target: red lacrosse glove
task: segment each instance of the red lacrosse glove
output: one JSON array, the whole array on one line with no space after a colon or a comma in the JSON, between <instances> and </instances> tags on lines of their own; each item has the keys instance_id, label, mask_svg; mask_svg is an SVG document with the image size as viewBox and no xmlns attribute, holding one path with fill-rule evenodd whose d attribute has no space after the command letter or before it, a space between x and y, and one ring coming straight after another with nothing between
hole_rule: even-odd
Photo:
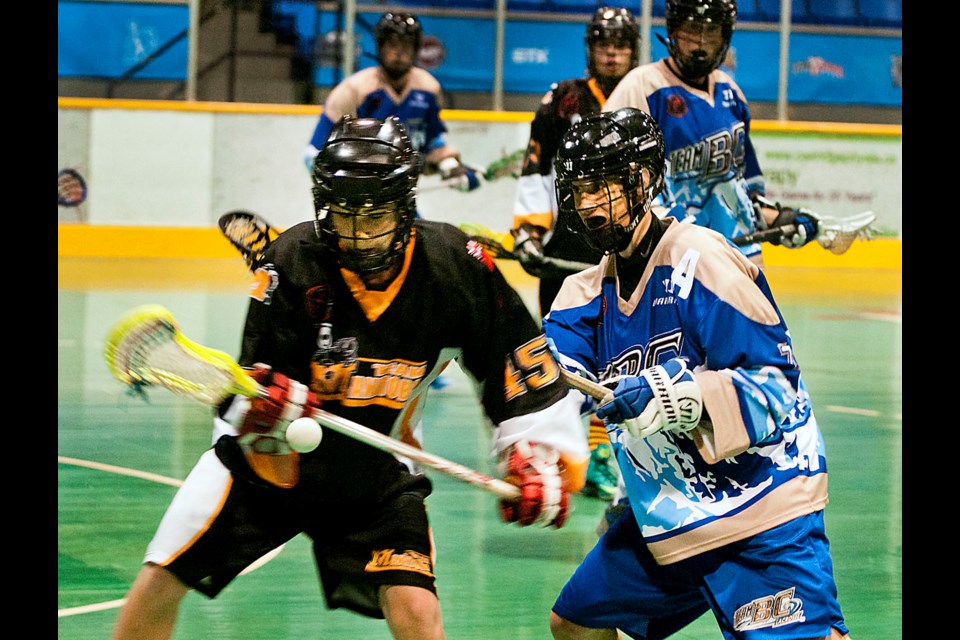
<instances>
[{"instance_id":1,"label":"red lacrosse glove","mask_svg":"<svg viewBox=\"0 0 960 640\"><path fill-rule=\"evenodd\" d=\"M316 410L321 404L316 394L310 391L307 386L282 374L274 372L270 366L257 363L249 374L267 391L267 396L252 398L249 407L238 426L240 434L251 433L267 434L281 429L293 420L302 416L313 417Z\"/></svg>"},{"instance_id":2,"label":"red lacrosse glove","mask_svg":"<svg viewBox=\"0 0 960 640\"><path fill-rule=\"evenodd\" d=\"M564 488L559 465L559 452L549 446L521 440L501 453L500 468L505 480L521 488L521 496L515 500L500 500L500 517L507 522L517 522L521 526L535 525L559 528L563 525L569 512L569 495Z\"/></svg>"}]
</instances>

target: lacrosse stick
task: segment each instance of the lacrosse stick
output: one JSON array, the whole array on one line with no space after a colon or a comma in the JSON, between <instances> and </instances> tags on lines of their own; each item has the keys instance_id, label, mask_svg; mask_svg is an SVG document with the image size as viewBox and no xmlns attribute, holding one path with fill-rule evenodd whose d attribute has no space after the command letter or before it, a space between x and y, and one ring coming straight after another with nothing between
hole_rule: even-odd
<instances>
[{"instance_id":1,"label":"lacrosse stick","mask_svg":"<svg viewBox=\"0 0 960 640\"><path fill-rule=\"evenodd\" d=\"M262 260L264 251L280 233L258 215L244 210L234 210L219 217L218 223L221 233L240 251L250 271L256 271Z\"/></svg>"},{"instance_id":2,"label":"lacrosse stick","mask_svg":"<svg viewBox=\"0 0 960 640\"><path fill-rule=\"evenodd\" d=\"M515 178L520 178L526 149L519 149L509 154L502 152L501 158L490 163L482 174L487 181L492 181L502 177L509 176Z\"/></svg>"},{"instance_id":3,"label":"lacrosse stick","mask_svg":"<svg viewBox=\"0 0 960 640\"><path fill-rule=\"evenodd\" d=\"M560 369L561 375L567 385L582 392L591 397L598 400L602 400L612 391L599 383L593 381L574 372L561 367Z\"/></svg>"},{"instance_id":4,"label":"lacrosse stick","mask_svg":"<svg viewBox=\"0 0 960 640\"><path fill-rule=\"evenodd\" d=\"M867 240L871 239L875 230L872 225L877 216L871 211L866 211L861 213L846 217L818 216L819 221L818 225L819 231L815 239L819 245L837 255L841 255L849 249L855 239ZM791 235L796 232L796 226L792 224L780 226L759 231L732 239L733 243L739 246L771 240Z\"/></svg>"},{"instance_id":5,"label":"lacrosse stick","mask_svg":"<svg viewBox=\"0 0 960 640\"><path fill-rule=\"evenodd\" d=\"M69 207L67 208L77 207L85 201L87 196L87 187L85 181L79 172L71 168L65 168L58 172L58 206Z\"/></svg>"},{"instance_id":6,"label":"lacrosse stick","mask_svg":"<svg viewBox=\"0 0 960 640\"><path fill-rule=\"evenodd\" d=\"M111 373L135 393L145 395L146 387L161 386L176 394L210 405L216 406L232 395L260 397L265 391L234 359L224 352L203 346L187 338L180 330L172 313L161 305L145 305L129 311L109 332L105 347L105 357ZM317 408L314 418L318 423L383 451L411 459L505 499L511 500L520 497L520 490L516 486L392 438L367 427Z\"/></svg>"},{"instance_id":7,"label":"lacrosse stick","mask_svg":"<svg viewBox=\"0 0 960 640\"><path fill-rule=\"evenodd\" d=\"M513 238L509 232L499 233L493 231L481 224L475 223L461 223L458 227L474 241L482 246L491 257L498 259L519 260L518 256L506 247L512 246ZM562 270L576 272L595 266L590 263L567 260L546 256L542 258L543 263L552 265Z\"/></svg>"}]
</instances>

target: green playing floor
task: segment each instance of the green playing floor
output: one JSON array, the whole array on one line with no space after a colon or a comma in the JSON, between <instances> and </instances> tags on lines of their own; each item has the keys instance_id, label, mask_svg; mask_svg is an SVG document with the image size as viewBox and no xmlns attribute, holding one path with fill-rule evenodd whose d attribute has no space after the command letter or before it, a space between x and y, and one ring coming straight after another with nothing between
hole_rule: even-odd
<instances>
[{"instance_id":1,"label":"green playing floor","mask_svg":"<svg viewBox=\"0 0 960 640\"><path fill-rule=\"evenodd\" d=\"M107 328L131 306L155 302L170 307L186 334L199 342L236 354L245 306L247 281L240 260L147 260L59 259L58 300L58 637L64 640L108 639L120 603L140 567L142 554L178 484L211 441L208 409L157 389L146 403L129 397L107 371L101 352ZM854 639L884 640L902 637L902 321L900 273L847 270L771 269L768 276L789 326L826 442L830 475L830 501L826 515L841 603ZM595 528L605 504L575 495L573 514L562 530L522 529L499 521L493 496L441 474L431 473L436 488L428 503L436 541L438 588L449 640L515 640L551 638L546 619L558 591L596 540ZM306 538L298 537L267 562L236 580L215 601L191 592L184 601L174 638L220 640L389 639L386 624L344 611L326 611ZM424 422L425 447L442 456L492 474L488 453L489 438L467 379L456 369L447 374L452 386L431 395ZM688 640L721 638L709 614L673 637ZM528 301L534 299L533 281L513 274L512 279Z\"/></svg>"}]
</instances>

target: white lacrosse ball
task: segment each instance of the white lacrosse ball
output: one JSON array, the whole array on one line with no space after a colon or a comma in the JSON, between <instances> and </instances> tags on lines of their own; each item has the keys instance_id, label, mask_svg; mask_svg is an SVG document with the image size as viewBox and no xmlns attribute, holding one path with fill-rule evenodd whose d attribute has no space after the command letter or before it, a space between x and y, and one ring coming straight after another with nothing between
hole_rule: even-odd
<instances>
[{"instance_id":1,"label":"white lacrosse ball","mask_svg":"<svg viewBox=\"0 0 960 640\"><path fill-rule=\"evenodd\" d=\"M297 452L304 453L312 451L317 448L321 441L323 433L321 427L313 418L307 417L301 417L292 421L288 426L286 430L286 439L290 447Z\"/></svg>"}]
</instances>

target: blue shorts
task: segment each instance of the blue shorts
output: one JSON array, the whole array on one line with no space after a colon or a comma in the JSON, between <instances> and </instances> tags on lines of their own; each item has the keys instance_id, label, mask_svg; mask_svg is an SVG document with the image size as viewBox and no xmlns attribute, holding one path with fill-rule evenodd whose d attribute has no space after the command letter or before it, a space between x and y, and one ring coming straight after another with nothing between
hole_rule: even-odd
<instances>
[{"instance_id":1,"label":"blue shorts","mask_svg":"<svg viewBox=\"0 0 960 640\"><path fill-rule=\"evenodd\" d=\"M643 541L632 510L628 507L588 554L557 597L552 611L566 620L587 628L618 629L637 640L660 640L675 633L711 609L725 639L779 639L829 636L831 626L847 634L838 599L828 541L824 531L823 511L803 516L764 532L680 562L662 566L656 563Z\"/></svg>"}]
</instances>

